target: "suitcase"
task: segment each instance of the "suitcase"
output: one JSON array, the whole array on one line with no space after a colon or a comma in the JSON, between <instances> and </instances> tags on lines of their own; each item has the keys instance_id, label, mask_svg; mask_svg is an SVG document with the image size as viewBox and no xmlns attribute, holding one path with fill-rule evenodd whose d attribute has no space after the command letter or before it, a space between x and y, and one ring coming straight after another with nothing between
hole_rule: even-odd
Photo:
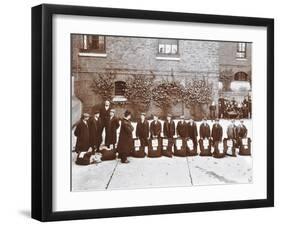
<instances>
[{"instance_id":1,"label":"suitcase","mask_svg":"<svg viewBox=\"0 0 281 226\"><path fill-rule=\"evenodd\" d=\"M236 143L234 139L230 139L226 138L223 140L224 146L225 154L229 156L236 157Z\"/></svg>"},{"instance_id":2,"label":"suitcase","mask_svg":"<svg viewBox=\"0 0 281 226\"><path fill-rule=\"evenodd\" d=\"M184 138L175 138L174 141L174 156L182 157L186 157L187 153L186 148L186 139Z\"/></svg>"},{"instance_id":3,"label":"suitcase","mask_svg":"<svg viewBox=\"0 0 281 226\"><path fill-rule=\"evenodd\" d=\"M144 158L146 155L145 151L145 147L141 145L141 143L139 139L134 139L134 147L132 153L132 157L139 158Z\"/></svg>"},{"instance_id":4,"label":"suitcase","mask_svg":"<svg viewBox=\"0 0 281 226\"><path fill-rule=\"evenodd\" d=\"M162 155L168 157L170 157L170 159L173 155L173 139L171 138L167 139L169 138L163 138L162 141Z\"/></svg>"},{"instance_id":5,"label":"suitcase","mask_svg":"<svg viewBox=\"0 0 281 226\"><path fill-rule=\"evenodd\" d=\"M199 142L200 152L200 156L212 156L211 147L212 140L210 138L206 138L204 139L200 139Z\"/></svg>"},{"instance_id":6,"label":"suitcase","mask_svg":"<svg viewBox=\"0 0 281 226\"><path fill-rule=\"evenodd\" d=\"M188 138L186 141L187 156L196 156L198 155L197 150L197 146L193 141L192 139Z\"/></svg>"},{"instance_id":7,"label":"suitcase","mask_svg":"<svg viewBox=\"0 0 281 226\"><path fill-rule=\"evenodd\" d=\"M214 143L214 148L213 157L216 158L221 158L225 157L225 154L224 143L220 141L221 142L217 141Z\"/></svg>"},{"instance_id":8,"label":"suitcase","mask_svg":"<svg viewBox=\"0 0 281 226\"><path fill-rule=\"evenodd\" d=\"M149 141L148 151L148 155L146 156L151 157L159 157L163 156L161 154L161 139L159 138L151 138Z\"/></svg>"},{"instance_id":9,"label":"suitcase","mask_svg":"<svg viewBox=\"0 0 281 226\"><path fill-rule=\"evenodd\" d=\"M245 155L250 156L251 154L251 139L249 138L242 138L240 142L240 145L238 154L241 155Z\"/></svg>"}]
</instances>

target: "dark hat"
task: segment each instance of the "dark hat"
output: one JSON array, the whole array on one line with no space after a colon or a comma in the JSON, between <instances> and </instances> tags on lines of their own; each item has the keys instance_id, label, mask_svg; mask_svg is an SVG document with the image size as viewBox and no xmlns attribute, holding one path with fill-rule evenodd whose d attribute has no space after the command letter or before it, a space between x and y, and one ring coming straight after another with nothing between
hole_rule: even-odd
<instances>
[{"instance_id":1,"label":"dark hat","mask_svg":"<svg viewBox=\"0 0 281 226\"><path fill-rule=\"evenodd\" d=\"M95 115L101 113L99 111L95 111L94 113Z\"/></svg>"},{"instance_id":2,"label":"dark hat","mask_svg":"<svg viewBox=\"0 0 281 226\"><path fill-rule=\"evenodd\" d=\"M83 113L83 117L90 117L90 114L86 113Z\"/></svg>"},{"instance_id":3,"label":"dark hat","mask_svg":"<svg viewBox=\"0 0 281 226\"><path fill-rule=\"evenodd\" d=\"M143 112L140 114L146 116L146 113Z\"/></svg>"},{"instance_id":4,"label":"dark hat","mask_svg":"<svg viewBox=\"0 0 281 226\"><path fill-rule=\"evenodd\" d=\"M124 115L126 117L129 115L131 115L131 112L129 110L125 110Z\"/></svg>"}]
</instances>

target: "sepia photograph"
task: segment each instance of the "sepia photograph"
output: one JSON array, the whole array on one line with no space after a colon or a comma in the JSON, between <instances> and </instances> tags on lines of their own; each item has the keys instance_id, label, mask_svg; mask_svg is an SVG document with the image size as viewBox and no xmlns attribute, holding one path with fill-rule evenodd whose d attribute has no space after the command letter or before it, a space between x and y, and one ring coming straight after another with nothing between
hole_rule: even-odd
<instances>
[{"instance_id":1,"label":"sepia photograph","mask_svg":"<svg viewBox=\"0 0 281 226\"><path fill-rule=\"evenodd\" d=\"M70 172L72 192L121 189L147 189L173 187L208 186L252 183L254 149L252 145L252 103L252 43L241 40L226 41L220 40L169 39L158 37L143 37L113 36L97 34L74 34L69 35L71 40L71 129L71 167Z\"/></svg>"}]
</instances>

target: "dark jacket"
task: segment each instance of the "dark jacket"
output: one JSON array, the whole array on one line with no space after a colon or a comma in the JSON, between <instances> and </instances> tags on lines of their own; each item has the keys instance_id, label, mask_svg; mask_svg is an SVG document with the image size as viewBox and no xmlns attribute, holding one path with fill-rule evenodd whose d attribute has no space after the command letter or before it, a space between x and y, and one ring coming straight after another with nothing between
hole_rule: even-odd
<instances>
[{"instance_id":1,"label":"dark jacket","mask_svg":"<svg viewBox=\"0 0 281 226\"><path fill-rule=\"evenodd\" d=\"M240 125L236 127L236 137L239 138L246 138L247 134L247 129L245 125Z\"/></svg>"},{"instance_id":2,"label":"dark jacket","mask_svg":"<svg viewBox=\"0 0 281 226\"><path fill-rule=\"evenodd\" d=\"M200 138L209 138L211 135L210 131L210 127L207 122L205 125L203 122L200 126L199 132L200 134Z\"/></svg>"},{"instance_id":3,"label":"dark jacket","mask_svg":"<svg viewBox=\"0 0 281 226\"><path fill-rule=\"evenodd\" d=\"M192 123L192 124L189 122L187 123L188 137L190 137L194 142L196 141L197 143L197 135L198 137L197 126L195 122Z\"/></svg>"},{"instance_id":4,"label":"dark jacket","mask_svg":"<svg viewBox=\"0 0 281 226\"><path fill-rule=\"evenodd\" d=\"M100 110L100 117L102 124L103 127L106 127L108 124L108 122L110 118L110 112L111 108L109 107L107 111L105 108L105 106L103 106Z\"/></svg>"},{"instance_id":5,"label":"dark jacket","mask_svg":"<svg viewBox=\"0 0 281 226\"><path fill-rule=\"evenodd\" d=\"M90 142L90 146L93 147L95 147L94 146L98 148L102 141L102 124L100 119L96 120L95 118L91 118L89 121L88 126L89 124L89 133L90 139L89 137Z\"/></svg>"},{"instance_id":6,"label":"dark jacket","mask_svg":"<svg viewBox=\"0 0 281 226\"><path fill-rule=\"evenodd\" d=\"M141 122L141 120L139 120L136 127L136 137L139 138L143 138L147 139L149 136L149 124L147 120L144 120L144 122Z\"/></svg>"},{"instance_id":7,"label":"dark jacket","mask_svg":"<svg viewBox=\"0 0 281 226\"><path fill-rule=\"evenodd\" d=\"M89 136L89 129L87 124L86 124L81 120L80 120L75 129L74 134L77 138L75 150L77 153L81 151L88 151L89 147L90 147Z\"/></svg>"},{"instance_id":8,"label":"dark jacket","mask_svg":"<svg viewBox=\"0 0 281 226\"><path fill-rule=\"evenodd\" d=\"M123 120L122 118L120 132L117 148L117 152L120 154L124 154L129 155L133 149L133 142L132 133L134 129L130 121L124 118Z\"/></svg>"},{"instance_id":9,"label":"dark jacket","mask_svg":"<svg viewBox=\"0 0 281 226\"><path fill-rule=\"evenodd\" d=\"M236 126L231 124L231 126L230 124L227 128L227 137L230 139L236 139Z\"/></svg>"},{"instance_id":10,"label":"dark jacket","mask_svg":"<svg viewBox=\"0 0 281 226\"><path fill-rule=\"evenodd\" d=\"M150 132L151 138L155 136L159 138L161 133L161 123L159 121L155 122L157 121L152 121L150 125Z\"/></svg>"},{"instance_id":11,"label":"dark jacket","mask_svg":"<svg viewBox=\"0 0 281 226\"><path fill-rule=\"evenodd\" d=\"M222 137L223 133L221 125L217 124L218 125L214 124L212 128L212 132L211 135L213 139L213 142L220 141L222 140Z\"/></svg>"},{"instance_id":12,"label":"dark jacket","mask_svg":"<svg viewBox=\"0 0 281 226\"><path fill-rule=\"evenodd\" d=\"M177 124L176 130L178 135L182 138L184 138L188 137L188 133L187 124L184 120L184 122L179 121Z\"/></svg>"},{"instance_id":13,"label":"dark jacket","mask_svg":"<svg viewBox=\"0 0 281 226\"><path fill-rule=\"evenodd\" d=\"M173 138L173 137L175 134L175 124L173 120L172 119L169 123L167 120L164 122L164 126L163 131L165 137L169 138Z\"/></svg>"},{"instance_id":14,"label":"dark jacket","mask_svg":"<svg viewBox=\"0 0 281 226\"><path fill-rule=\"evenodd\" d=\"M119 119L114 116L114 117L111 118L113 119L109 119L106 126L106 130L105 143L107 145L116 144L117 140L117 129L118 129L120 125L119 123Z\"/></svg>"}]
</instances>

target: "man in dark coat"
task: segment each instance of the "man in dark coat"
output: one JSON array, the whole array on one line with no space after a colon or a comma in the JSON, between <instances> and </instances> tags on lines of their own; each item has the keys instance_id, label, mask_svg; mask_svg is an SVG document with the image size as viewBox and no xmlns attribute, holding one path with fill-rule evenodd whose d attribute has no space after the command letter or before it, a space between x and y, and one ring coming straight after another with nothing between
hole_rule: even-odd
<instances>
[{"instance_id":1,"label":"man in dark coat","mask_svg":"<svg viewBox=\"0 0 281 226\"><path fill-rule=\"evenodd\" d=\"M164 137L171 138L173 138L175 134L175 124L173 120L172 121L172 117L169 113L167 116L167 119L165 120L163 129Z\"/></svg>"},{"instance_id":2,"label":"man in dark coat","mask_svg":"<svg viewBox=\"0 0 281 226\"><path fill-rule=\"evenodd\" d=\"M106 131L105 144L109 149L110 145L113 145L113 149L115 149L115 145L117 141L117 129L119 128L120 124L119 125L119 120L115 115L115 111L116 110L112 109L110 111L110 117L106 126Z\"/></svg>"},{"instance_id":3,"label":"man in dark coat","mask_svg":"<svg viewBox=\"0 0 281 226\"><path fill-rule=\"evenodd\" d=\"M233 119L232 118L231 123L227 128L227 138L230 139L234 139L235 141L236 137L236 129L235 120Z\"/></svg>"},{"instance_id":4,"label":"man in dark coat","mask_svg":"<svg viewBox=\"0 0 281 226\"><path fill-rule=\"evenodd\" d=\"M143 147L148 146L149 132L149 124L147 120L145 118L145 113L141 113L141 117L137 124L136 129L136 136L139 140L140 138L141 146Z\"/></svg>"},{"instance_id":5,"label":"man in dark coat","mask_svg":"<svg viewBox=\"0 0 281 226\"><path fill-rule=\"evenodd\" d=\"M221 125L220 126L219 121L218 117L215 121L215 122L212 127L212 131L211 134L213 142L214 146L216 142L220 142L222 141L223 131Z\"/></svg>"},{"instance_id":6,"label":"man in dark coat","mask_svg":"<svg viewBox=\"0 0 281 226\"><path fill-rule=\"evenodd\" d=\"M75 129L74 134L77 138L76 142L75 151L78 153L82 152L87 152L90 146L89 137L89 133L88 122L90 115L86 113L84 113L81 118Z\"/></svg>"},{"instance_id":7,"label":"man in dark coat","mask_svg":"<svg viewBox=\"0 0 281 226\"><path fill-rule=\"evenodd\" d=\"M106 131L106 125L107 127L110 117L110 109L111 111L110 103L107 99L104 104L100 110L100 117L102 125L102 132L105 128Z\"/></svg>"},{"instance_id":8,"label":"man in dark coat","mask_svg":"<svg viewBox=\"0 0 281 226\"><path fill-rule=\"evenodd\" d=\"M93 151L99 151L100 145L102 141L102 124L100 118L99 119L100 114L97 110L94 114L94 117L89 120L89 128L90 144L91 148L92 146Z\"/></svg>"},{"instance_id":9,"label":"man in dark coat","mask_svg":"<svg viewBox=\"0 0 281 226\"><path fill-rule=\"evenodd\" d=\"M215 101L212 101L212 102L209 108L210 112L210 117L212 121L215 119L216 115L216 106Z\"/></svg>"},{"instance_id":10,"label":"man in dark coat","mask_svg":"<svg viewBox=\"0 0 281 226\"><path fill-rule=\"evenodd\" d=\"M130 154L133 149L133 137L132 135L134 128L131 123L130 121L131 117L131 112L127 110L126 110L124 114L124 117L121 122L121 126L119 138L117 148L117 152L119 153L121 160L122 163L129 163L128 159L127 161L127 156L130 155Z\"/></svg>"},{"instance_id":11,"label":"man in dark coat","mask_svg":"<svg viewBox=\"0 0 281 226\"><path fill-rule=\"evenodd\" d=\"M196 123L192 120L194 119L190 119L188 123L187 124L188 137L192 139L193 141L193 143L196 147L197 145L197 135L198 137L197 127Z\"/></svg>"},{"instance_id":12,"label":"man in dark coat","mask_svg":"<svg viewBox=\"0 0 281 226\"><path fill-rule=\"evenodd\" d=\"M252 116L252 103L250 95L248 98L248 104L249 118L253 117Z\"/></svg>"},{"instance_id":13,"label":"man in dark coat","mask_svg":"<svg viewBox=\"0 0 281 226\"><path fill-rule=\"evenodd\" d=\"M203 122L201 123L199 131L200 137L200 139L205 139L205 138L209 139L211 134L210 131L210 127L207 122L207 119L205 118L203 118Z\"/></svg>"},{"instance_id":14,"label":"man in dark coat","mask_svg":"<svg viewBox=\"0 0 281 226\"><path fill-rule=\"evenodd\" d=\"M177 135L182 138L186 138L188 137L188 133L187 124L185 121L185 119L183 115L182 117L181 115L180 120L177 124L176 131L177 131Z\"/></svg>"},{"instance_id":15,"label":"man in dark coat","mask_svg":"<svg viewBox=\"0 0 281 226\"><path fill-rule=\"evenodd\" d=\"M158 116L154 115L153 120L150 125L150 132L151 138L160 138L161 132L161 124L159 120L158 122Z\"/></svg>"},{"instance_id":16,"label":"man in dark coat","mask_svg":"<svg viewBox=\"0 0 281 226\"><path fill-rule=\"evenodd\" d=\"M244 126L244 121L242 120L240 120L240 124L236 127L236 132L237 138L246 138L247 136L247 129L245 125Z\"/></svg>"},{"instance_id":17,"label":"man in dark coat","mask_svg":"<svg viewBox=\"0 0 281 226\"><path fill-rule=\"evenodd\" d=\"M238 143L238 146L239 148L242 142L242 139L247 137L247 132L248 132L243 120L240 120L240 124L236 127L236 139Z\"/></svg>"}]
</instances>

